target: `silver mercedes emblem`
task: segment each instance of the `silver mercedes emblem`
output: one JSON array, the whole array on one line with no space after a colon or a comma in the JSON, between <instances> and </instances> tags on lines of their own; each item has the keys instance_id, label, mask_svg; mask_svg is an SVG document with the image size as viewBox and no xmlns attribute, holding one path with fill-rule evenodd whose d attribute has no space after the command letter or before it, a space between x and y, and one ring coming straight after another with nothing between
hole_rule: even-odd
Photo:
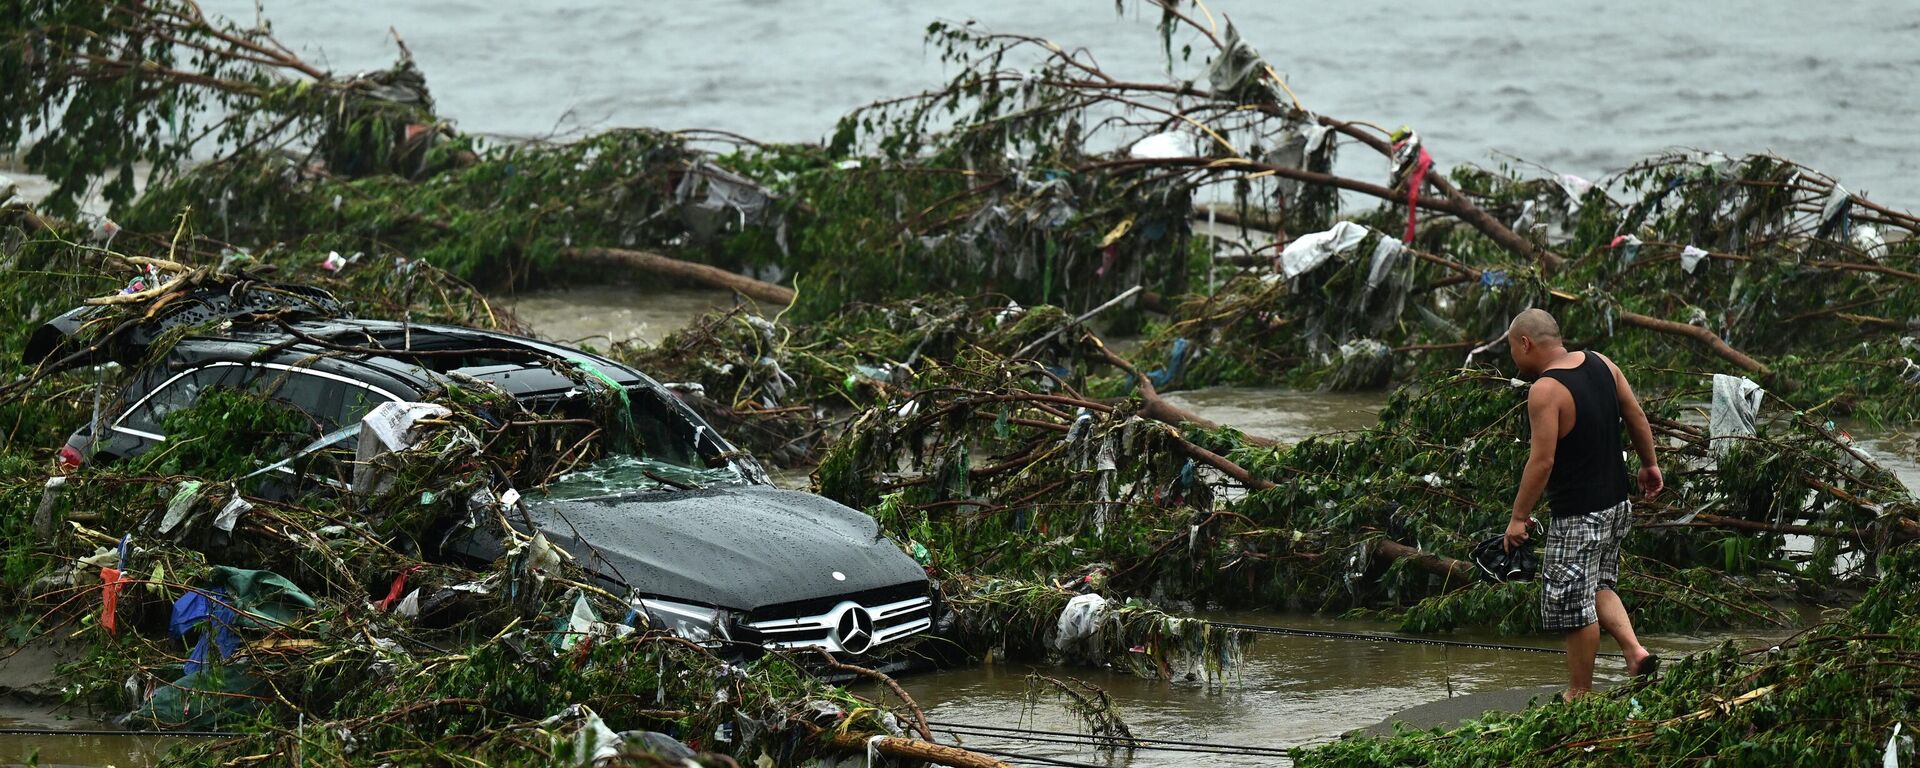
<instances>
[{"instance_id":1,"label":"silver mercedes emblem","mask_svg":"<svg viewBox=\"0 0 1920 768\"><path fill-rule=\"evenodd\" d=\"M870 613L861 606L853 605L842 611L836 621L835 632L836 642L843 651L852 654L861 654L870 648L874 641L874 622Z\"/></svg>"}]
</instances>

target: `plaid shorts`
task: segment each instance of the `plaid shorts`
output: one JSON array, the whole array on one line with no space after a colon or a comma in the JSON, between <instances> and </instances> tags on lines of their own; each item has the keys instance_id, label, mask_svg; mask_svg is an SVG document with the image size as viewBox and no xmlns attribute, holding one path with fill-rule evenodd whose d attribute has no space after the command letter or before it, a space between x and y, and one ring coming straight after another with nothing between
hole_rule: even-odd
<instances>
[{"instance_id":1,"label":"plaid shorts","mask_svg":"<svg viewBox=\"0 0 1920 768\"><path fill-rule=\"evenodd\" d=\"M1623 501L1612 507L1584 514L1552 517L1543 551L1541 624L1545 630L1575 630L1597 622L1596 594L1599 589L1616 589L1619 569L1621 544L1631 525L1630 501Z\"/></svg>"}]
</instances>

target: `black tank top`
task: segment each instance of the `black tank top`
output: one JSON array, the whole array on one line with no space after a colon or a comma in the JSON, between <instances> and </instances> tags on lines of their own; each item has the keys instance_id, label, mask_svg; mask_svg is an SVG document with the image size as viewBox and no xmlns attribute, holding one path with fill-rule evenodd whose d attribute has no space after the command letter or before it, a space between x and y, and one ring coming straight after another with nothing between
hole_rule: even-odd
<instances>
[{"instance_id":1,"label":"black tank top","mask_svg":"<svg viewBox=\"0 0 1920 768\"><path fill-rule=\"evenodd\" d=\"M1593 352L1583 352L1583 362L1575 368L1546 370L1540 376L1558 381L1571 392L1576 415L1574 426L1557 441L1555 461L1546 487L1552 517L1562 517L1583 514L1609 508L1628 498L1629 488L1620 435L1621 427L1615 380L1608 365Z\"/></svg>"}]
</instances>

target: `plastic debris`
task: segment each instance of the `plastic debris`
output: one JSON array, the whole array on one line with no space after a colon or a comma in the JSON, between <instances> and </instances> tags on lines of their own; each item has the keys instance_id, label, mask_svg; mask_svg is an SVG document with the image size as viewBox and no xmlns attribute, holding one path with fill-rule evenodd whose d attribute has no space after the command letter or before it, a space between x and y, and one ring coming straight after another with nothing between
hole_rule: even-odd
<instances>
[{"instance_id":1,"label":"plastic debris","mask_svg":"<svg viewBox=\"0 0 1920 768\"><path fill-rule=\"evenodd\" d=\"M555 736L555 756L564 755L568 758L564 764L589 768L605 760L613 759L622 753L623 738L608 727L591 708L575 703L561 713L540 722L543 728L552 729L570 721L578 722L567 737Z\"/></svg>"},{"instance_id":2,"label":"plastic debris","mask_svg":"<svg viewBox=\"0 0 1920 768\"><path fill-rule=\"evenodd\" d=\"M188 480L180 483L176 492L169 502L158 530L162 534L168 533L180 525L191 511L201 495L203 484L197 480Z\"/></svg>"},{"instance_id":3,"label":"plastic debris","mask_svg":"<svg viewBox=\"0 0 1920 768\"><path fill-rule=\"evenodd\" d=\"M1636 236L1629 234L1615 237L1608 247L1620 250L1620 261L1623 268L1630 265L1636 261L1642 244L1641 240Z\"/></svg>"},{"instance_id":4,"label":"plastic debris","mask_svg":"<svg viewBox=\"0 0 1920 768\"><path fill-rule=\"evenodd\" d=\"M1851 193L1842 186L1836 183L1822 207L1821 222L1815 237L1824 237L1837 232L1843 237L1850 235L1849 227L1850 221L1849 212L1852 204Z\"/></svg>"},{"instance_id":5,"label":"plastic debris","mask_svg":"<svg viewBox=\"0 0 1920 768\"><path fill-rule=\"evenodd\" d=\"M564 619L556 620L556 630L551 640L561 650L570 650L589 635L593 627L599 620L597 615L583 593L575 596L570 614Z\"/></svg>"},{"instance_id":6,"label":"plastic debris","mask_svg":"<svg viewBox=\"0 0 1920 768\"><path fill-rule=\"evenodd\" d=\"M191 589L173 603L168 632L174 637L184 640L191 634L197 633L193 648L184 670L189 674L196 673L207 664L212 653L217 650L220 659L228 658L239 649L240 640L233 630L237 620L237 615L224 587L215 586L205 590Z\"/></svg>"},{"instance_id":7,"label":"plastic debris","mask_svg":"<svg viewBox=\"0 0 1920 768\"><path fill-rule=\"evenodd\" d=\"M1366 295L1370 298L1373 292L1379 288L1405 252L1405 246L1401 241L1390 236L1382 235L1371 256L1366 283Z\"/></svg>"},{"instance_id":8,"label":"plastic debris","mask_svg":"<svg viewBox=\"0 0 1920 768\"><path fill-rule=\"evenodd\" d=\"M392 479L381 458L386 454L412 448L421 438L422 420L447 417L451 412L445 407L437 404L414 402L384 402L372 409L360 421L361 428L356 446L352 484L357 491L367 494L377 494L391 485Z\"/></svg>"},{"instance_id":9,"label":"plastic debris","mask_svg":"<svg viewBox=\"0 0 1920 768\"><path fill-rule=\"evenodd\" d=\"M1417 230L1418 210L1418 201L1427 176L1432 169L1433 161L1417 133L1408 128L1394 133L1394 165L1396 178L1404 175L1406 180L1408 217L1403 242L1414 243Z\"/></svg>"},{"instance_id":10,"label":"plastic debris","mask_svg":"<svg viewBox=\"0 0 1920 768\"><path fill-rule=\"evenodd\" d=\"M253 505L241 496L235 495L224 504L217 514L214 521L214 528L229 533L233 532L240 517L253 509Z\"/></svg>"},{"instance_id":11,"label":"plastic debris","mask_svg":"<svg viewBox=\"0 0 1920 768\"><path fill-rule=\"evenodd\" d=\"M1089 593L1076 596L1067 603L1057 622L1056 648L1066 650L1074 644L1092 637L1098 631L1101 619L1109 607L1109 601L1101 595Z\"/></svg>"},{"instance_id":12,"label":"plastic debris","mask_svg":"<svg viewBox=\"0 0 1920 768\"><path fill-rule=\"evenodd\" d=\"M1709 435L1717 451L1724 453L1732 445L1726 439L1755 435L1755 418L1765 392L1758 383L1744 377L1714 374L1712 389L1713 393L1709 429Z\"/></svg>"},{"instance_id":13,"label":"plastic debris","mask_svg":"<svg viewBox=\"0 0 1920 768\"><path fill-rule=\"evenodd\" d=\"M1709 252L1692 245L1687 245L1680 253L1681 265L1684 271L1690 274L1696 273L1697 268L1709 258Z\"/></svg>"},{"instance_id":14,"label":"plastic debris","mask_svg":"<svg viewBox=\"0 0 1920 768\"><path fill-rule=\"evenodd\" d=\"M117 603L119 594L126 580L124 572L118 568L102 567L99 572L102 583L102 602L101 625L112 635L117 635Z\"/></svg>"},{"instance_id":15,"label":"plastic debris","mask_svg":"<svg viewBox=\"0 0 1920 768\"><path fill-rule=\"evenodd\" d=\"M1326 231L1304 235L1287 244L1281 255L1281 273L1285 278L1292 279L1313 270L1334 256L1349 251L1360 243L1370 231L1365 226L1349 221L1343 221Z\"/></svg>"},{"instance_id":16,"label":"plastic debris","mask_svg":"<svg viewBox=\"0 0 1920 768\"><path fill-rule=\"evenodd\" d=\"M42 498L35 512L32 524L36 538L43 541L47 540L54 534L54 511L60 494L65 485L67 478L63 475L57 475L48 478L45 483Z\"/></svg>"}]
</instances>

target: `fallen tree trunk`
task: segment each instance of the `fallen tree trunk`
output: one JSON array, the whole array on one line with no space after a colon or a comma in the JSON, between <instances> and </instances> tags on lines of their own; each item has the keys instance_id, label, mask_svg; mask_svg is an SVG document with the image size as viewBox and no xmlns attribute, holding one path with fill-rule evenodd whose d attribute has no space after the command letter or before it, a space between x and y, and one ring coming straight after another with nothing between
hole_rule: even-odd
<instances>
[{"instance_id":1,"label":"fallen tree trunk","mask_svg":"<svg viewBox=\"0 0 1920 768\"><path fill-rule=\"evenodd\" d=\"M835 749L863 753L870 750L883 756L919 761L955 768L1008 768L1007 764L995 758L961 748L908 738L885 736L870 739L851 734L835 734L830 743Z\"/></svg>"},{"instance_id":2,"label":"fallen tree trunk","mask_svg":"<svg viewBox=\"0 0 1920 768\"><path fill-rule=\"evenodd\" d=\"M612 248L574 248L565 252L568 257L588 261L616 264L636 269L651 274L689 281L736 292L753 300L785 306L792 303L795 297L793 289L743 276L717 267L682 260L647 251Z\"/></svg>"},{"instance_id":3,"label":"fallen tree trunk","mask_svg":"<svg viewBox=\"0 0 1920 768\"><path fill-rule=\"evenodd\" d=\"M1374 540L1371 549L1372 556L1390 561L1406 560L1415 567L1446 579L1446 590L1450 591L1472 585L1477 579L1476 569L1471 563L1420 550L1383 537Z\"/></svg>"},{"instance_id":4,"label":"fallen tree trunk","mask_svg":"<svg viewBox=\"0 0 1920 768\"><path fill-rule=\"evenodd\" d=\"M1090 333L1088 337L1096 346L1108 362L1126 372L1138 386L1144 405L1141 415L1176 426L1189 423L1208 431L1217 430L1221 425L1170 403L1160 396L1151 381L1129 362L1113 352L1096 336ZM1275 447L1280 444L1274 439L1253 435L1243 435L1246 443L1266 447ZM1247 482L1245 478L1235 478Z\"/></svg>"},{"instance_id":5,"label":"fallen tree trunk","mask_svg":"<svg viewBox=\"0 0 1920 768\"><path fill-rule=\"evenodd\" d=\"M1765 365L1727 344L1721 337L1702 327L1664 320L1633 312L1621 311L1618 317L1623 322L1629 325L1659 332L1689 337L1705 345L1717 355L1734 363L1744 369L1764 377L1771 376L1771 370Z\"/></svg>"},{"instance_id":6,"label":"fallen tree trunk","mask_svg":"<svg viewBox=\"0 0 1920 768\"><path fill-rule=\"evenodd\" d=\"M1631 326L1663 333L1691 338L1705 345L1718 356L1730 361L1744 369L1764 377L1772 377L1771 369L1753 358L1728 344L1718 335L1702 327L1664 320L1639 313L1622 310L1618 316L1621 321ZM1409 249L1417 258L1458 271L1477 280L1481 275L1483 270L1438 256ZM1581 296L1561 291L1553 291L1555 297L1570 301L1582 301Z\"/></svg>"},{"instance_id":7,"label":"fallen tree trunk","mask_svg":"<svg viewBox=\"0 0 1920 768\"><path fill-rule=\"evenodd\" d=\"M1446 197L1444 203L1430 202L1423 197L1419 202L1422 207L1451 214L1468 223L1487 237L1518 256L1538 263L1546 273L1564 263L1564 257L1539 247L1532 241L1520 235L1482 209L1450 182L1443 173L1429 173L1425 182ZM1319 123L1370 147L1389 159L1394 157L1394 147L1387 141L1364 130L1355 124L1324 116L1316 116Z\"/></svg>"}]
</instances>

